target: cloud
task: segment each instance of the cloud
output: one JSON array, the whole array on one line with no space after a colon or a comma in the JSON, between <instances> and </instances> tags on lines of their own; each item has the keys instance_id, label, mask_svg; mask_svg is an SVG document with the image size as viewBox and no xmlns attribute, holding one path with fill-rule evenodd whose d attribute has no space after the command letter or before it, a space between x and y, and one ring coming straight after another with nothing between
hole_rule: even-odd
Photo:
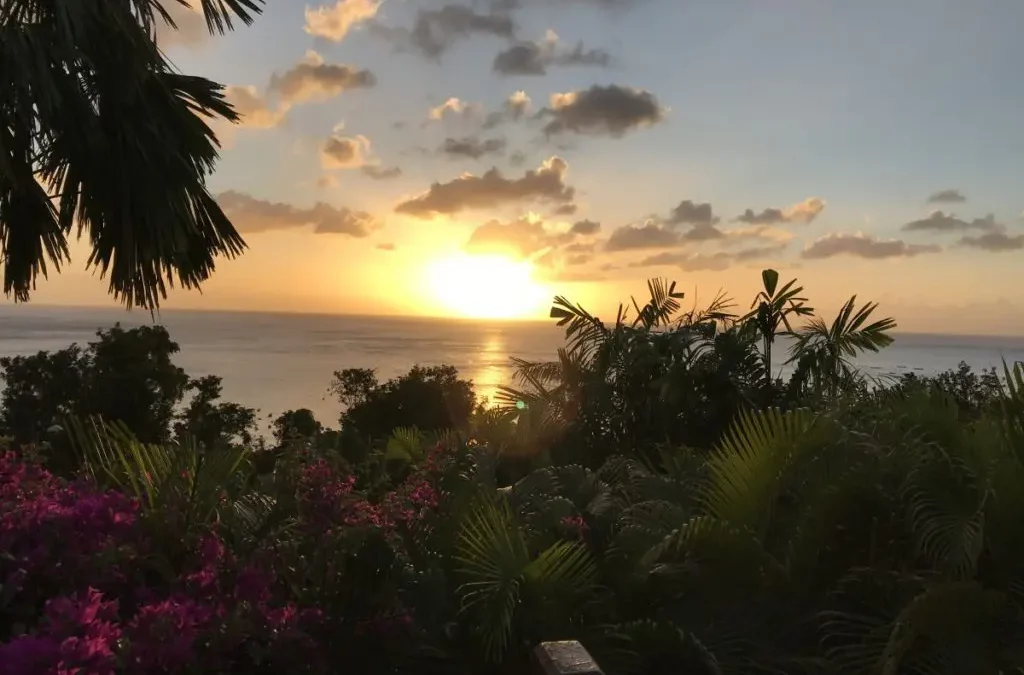
<instances>
[{"instance_id":1,"label":"cloud","mask_svg":"<svg viewBox=\"0 0 1024 675\"><path fill-rule=\"evenodd\" d=\"M662 265L668 265L677 266L687 271L720 271L728 268L731 261L731 255L721 252L712 254L694 253L672 253L666 252L647 257L636 263L631 263L629 267L642 267Z\"/></svg>"},{"instance_id":2,"label":"cloud","mask_svg":"<svg viewBox=\"0 0 1024 675\"><path fill-rule=\"evenodd\" d=\"M551 212L551 215L558 216L570 216L575 214L578 210L578 205L574 203L567 203L560 205ZM525 161L521 154L513 153L512 160L513 165L518 165ZM517 160L517 156L522 159Z\"/></svg>"},{"instance_id":3,"label":"cloud","mask_svg":"<svg viewBox=\"0 0 1024 675\"><path fill-rule=\"evenodd\" d=\"M497 138L489 139L483 139L475 137L454 138L448 137L438 149L438 153L454 157L466 157L477 159L490 154L502 154L506 147L506 140Z\"/></svg>"},{"instance_id":4,"label":"cloud","mask_svg":"<svg viewBox=\"0 0 1024 675\"><path fill-rule=\"evenodd\" d=\"M570 233L585 236L595 235L600 230L601 226L600 223L588 219L584 219L576 222L570 227Z\"/></svg>"},{"instance_id":5,"label":"cloud","mask_svg":"<svg viewBox=\"0 0 1024 675\"><path fill-rule=\"evenodd\" d=\"M697 204L690 200L683 200L677 206L673 208L665 222L668 225L673 226L683 224L687 224L697 226L708 226L713 225L719 222L719 218L714 216L711 204L707 203Z\"/></svg>"},{"instance_id":6,"label":"cloud","mask_svg":"<svg viewBox=\"0 0 1024 675\"><path fill-rule=\"evenodd\" d=\"M522 90L518 90L509 96L506 100L505 107L510 113L514 120L523 116L529 109L532 102L529 96Z\"/></svg>"},{"instance_id":7,"label":"cloud","mask_svg":"<svg viewBox=\"0 0 1024 675\"><path fill-rule=\"evenodd\" d=\"M339 43L355 25L375 17L381 4L380 0L339 0L333 5L328 5L305 9L305 32L311 35L324 38Z\"/></svg>"},{"instance_id":8,"label":"cloud","mask_svg":"<svg viewBox=\"0 0 1024 675\"><path fill-rule=\"evenodd\" d=\"M768 242L767 248L776 250L796 236L791 232L767 225L750 225L726 229L719 229L720 218L715 215L711 204L682 200L665 216L652 216L642 225L629 225L615 229L606 243L606 250L615 251L657 248L674 248L692 244L697 245L711 241L718 241L723 245L749 240ZM794 218L803 218L807 210L805 202L790 208ZM681 230L680 226L690 226ZM739 253L729 253L735 257ZM671 253L677 256L683 254Z\"/></svg>"},{"instance_id":9,"label":"cloud","mask_svg":"<svg viewBox=\"0 0 1024 675\"><path fill-rule=\"evenodd\" d=\"M476 34L487 35L510 39L514 36L515 26L512 20L507 14L500 13L482 14L465 5L446 5L437 10L419 10L413 29L405 36L410 47L430 58L438 58L460 40Z\"/></svg>"},{"instance_id":10,"label":"cloud","mask_svg":"<svg viewBox=\"0 0 1024 675\"><path fill-rule=\"evenodd\" d=\"M900 240L880 240L873 236L860 233L854 234L828 234L813 242L802 251L801 257L805 259L823 259L841 255L849 255L869 259L878 259L904 257L912 257L920 254L937 252L941 250L939 246L910 244Z\"/></svg>"},{"instance_id":11,"label":"cloud","mask_svg":"<svg viewBox=\"0 0 1024 675\"><path fill-rule=\"evenodd\" d=\"M812 197L786 208L767 208L758 213L748 209L741 215L734 220L738 222L757 225L789 224L793 223L810 224L824 209L827 203L820 198Z\"/></svg>"},{"instance_id":12,"label":"cloud","mask_svg":"<svg viewBox=\"0 0 1024 675\"><path fill-rule=\"evenodd\" d=\"M945 213L940 210L935 210L927 217L923 219L912 221L902 226L902 231L915 232L934 232L939 233L967 231L968 230L995 231L1001 228L992 215L970 221L966 221L958 218L954 215Z\"/></svg>"},{"instance_id":13,"label":"cloud","mask_svg":"<svg viewBox=\"0 0 1024 675\"><path fill-rule=\"evenodd\" d=\"M567 132L582 134L605 135L617 138L632 130L652 125L663 120L666 112L654 95L646 91L617 85L594 85L588 89L551 95L550 106L540 111L539 116L552 118L544 128L547 134L557 134Z\"/></svg>"},{"instance_id":14,"label":"cloud","mask_svg":"<svg viewBox=\"0 0 1024 675\"><path fill-rule=\"evenodd\" d=\"M261 129L273 128L279 125L285 118L289 109L288 104L282 104L275 109L270 107L265 99L254 86L227 86L225 90L225 98L241 116L239 126Z\"/></svg>"},{"instance_id":15,"label":"cloud","mask_svg":"<svg viewBox=\"0 0 1024 675\"><path fill-rule=\"evenodd\" d=\"M784 249L784 245L772 245L774 246L753 247L734 252L721 251L712 253L665 252L650 256L628 266L633 267L644 267L660 265L673 265L690 272L705 271L722 271L737 263L742 263L771 257L778 254Z\"/></svg>"},{"instance_id":16,"label":"cloud","mask_svg":"<svg viewBox=\"0 0 1024 675\"><path fill-rule=\"evenodd\" d=\"M316 234L343 234L359 238L367 236L379 226L376 219L368 213L335 207L320 201L310 208L300 208L290 204L261 200L241 192L230 190L217 195L217 202L241 234L312 227Z\"/></svg>"},{"instance_id":17,"label":"cloud","mask_svg":"<svg viewBox=\"0 0 1024 675\"><path fill-rule=\"evenodd\" d=\"M673 230L666 229L654 222L649 222L641 226L627 225L614 230L605 244L605 249L610 252L631 250L674 247L682 243L683 239L681 234Z\"/></svg>"},{"instance_id":18,"label":"cloud","mask_svg":"<svg viewBox=\"0 0 1024 675\"><path fill-rule=\"evenodd\" d=\"M572 202L575 194L574 188L567 186L564 179L569 166L562 158L555 156L547 160L537 169L527 171L521 178L507 178L495 167L480 176L465 174L446 183L433 183L427 191L418 196L400 203L396 208L397 212L421 218L430 218L438 214L451 214L467 209L480 209L495 208L503 204L529 200L540 200L563 203Z\"/></svg>"},{"instance_id":19,"label":"cloud","mask_svg":"<svg viewBox=\"0 0 1024 675\"><path fill-rule=\"evenodd\" d=\"M378 250L391 252L396 250L396 245L393 243L378 243L375 248Z\"/></svg>"},{"instance_id":20,"label":"cloud","mask_svg":"<svg viewBox=\"0 0 1024 675\"><path fill-rule=\"evenodd\" d=\"M661 237L667 241L669 236L653 234L650 228L659 228L667 230L674 230L681 225L689 225L690 229L672 238L677 245L686 242L700 242L724 238L726 234L714 226L721 220L714 215L711 203L696 203L691 200L683 200L671 210L666 218L655 217L646 226L647 236L656 238Z\"/></svg>"},{"instance_id":21,"label":"cloud","mask_svg":"<svg viewBox=\"0 0 1024 675\"><path fill-rule=\"evenodd\" d=\"M504 224L497 220L491 220L476 228L464 246L465 250L472 253L513 255L522 259L554 246L553 235L547 231L542 220L533 216L525 216Z\"/></svg>"},{"instance_id":22,"label":"cloud","mask_svg":"<svg viewBox=\"0 0 1024 675\"><path fill-rule=\"evenodd\" d=\"M958 190L954 189L945 189L934 193L927 198L927 203L961 203L966 201L966 197Z\"/></svg>"},{"instance_id":23,"label":"cloud","mask_svg":"<svg viewBox=\"0 0 1024 675\"><path fill-rule=\"evenodd\" d=\"M491 112L484 121L483 128L490 129L495 127L507 121L516 121L524 117L529 110L532 103L530 98L525 91L519 90L510 95L505 101L501 110Z\"/></svg>"},{"instance_id":24,"label":"cloud","mask_svg":"<svg viewBox=\"0 0 1024 675\"><path fill-rule=\"evenodd\" d=\"M477 108L474 104L468 103L456 97L451 97L439 105L430 109L428 116L430 120L439 121L451 115L460 115L464 117L469 117L475 114Z\"/></svg>"},{"instance_id":25,"label":"cloud","mask_svg":"<svg viewBox=\"0 0 1024 675\"><path fill-rule=\"evenodd\" d=\"M792 240L796 235L791 231L769 226L757 225L743 227L731 228L724 232L726 237L733 240L756 239L783 244Z\"/></svg>"},{"instance_id":26,"label":"cloud","mask_svg":"<svg viewBox=\"0 0 1024 675\"><path fill-rule=\"evenodd\" d=\"M588 66L607 67L611 59L610 55L602 49L585 49L581 40L570 50L559 50L559 39L555 31L549 31L544 41L528 41L515 44L497 54L492 65L493 70L502 75L509 76L513 75L532 76L545 75L550 66Z\"/></svg>"},{"instance_id":27,"label":"cloud","mask_svg":"<svg viewBox=\"0 0 1024 675\"><path fill-rule=\"evenodd\" d=\"M397 166L383 168L377 165L370 164L361 167L361 170L364 175L376 180L386 180L399 177L402 173L402 169Z\"/></svg>"},{"instance_id":28,"label":"cloud","mask_svg":"<svg viewBox=\"0 0 1024 675\"><path fill-rule=\"evenodd\" d=\"M1003 231L992 231L976 236L964 236L958 241L962 246L980 249L991 252L999 252L1017 250L1024 248L1024 234L1010 235Z\"/></svg>"},{"instance_id":29,"label":"cloud","mask_svg":"<svg viewBox=\"0 0 1024 675\"><path fill-rule=\"evenodd\" d=\"M372 72L344 64L327 64L317 52L309 51L304 60L291 68L282 75L272 74L270 82L270 89L278 93L285 102L296 103L314 100L325 100L336 96L345 91L376 86L377 81Z\"/></svg>"},{"instance_id":30,"label":"cloud","mask_svg":"<svg viewBox=\"0 0 1024 675\"><path fill-rule=\"evenodd\" d=\"M371 144L368 138L362 135L351 137L341 136L335 134L325 140L320 149L321 166L326 169L348 169L359 168L367 164L371 151Z\"/></svg>"},{"instance_id":31,"label":"cloud","mask_svg":"<svg viewBox=\"0 0 1024 675\"><path fill-rule=\"evenodd\" d=\"M591 221L580 221L566 229L563 223L551 228L536 214L531 213L506 223L496 220L491 220L475 229L464 247L468 252L509 255L524 259L531 258L538 267L553 269L566 266L578 266L591 261L596 248L595 242L577 241L579 237L596 233L600 225Z\"/></svg>"}]
</instances>

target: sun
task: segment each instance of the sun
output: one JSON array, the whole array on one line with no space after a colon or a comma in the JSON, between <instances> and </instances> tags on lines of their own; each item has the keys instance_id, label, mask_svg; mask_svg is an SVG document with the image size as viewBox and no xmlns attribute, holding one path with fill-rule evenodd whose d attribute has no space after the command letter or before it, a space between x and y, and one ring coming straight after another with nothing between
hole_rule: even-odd
<instances>
[{"instance_id":1,"label":"sun","mask_svg":"<svg viewBox=\"0 0 1024 675\"><path fill-rule=\"evenodd\" d=\"M533 265L528 261L518 261L503 255L481 255L457 254L437 260L427 266L426 281L430 297L444 310L466 318L491 319L518 319L537 314L551 299L549 289L533 279Z\"/></svg>"}]
</instances>

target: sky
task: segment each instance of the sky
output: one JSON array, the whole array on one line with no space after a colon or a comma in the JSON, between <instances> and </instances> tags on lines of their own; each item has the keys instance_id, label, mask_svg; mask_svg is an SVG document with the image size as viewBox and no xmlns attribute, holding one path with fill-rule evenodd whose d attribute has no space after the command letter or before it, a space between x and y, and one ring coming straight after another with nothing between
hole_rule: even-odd
<instances>
[{"instance_id":1,"label":"sky","mask_svg":"<svg viewBox=\"0 0 1024 675\"><path fill-rule=\"evenodd\" d=\"M1024 128L1021 123L1024 4L1016 0L519 0L343 0L319 5L270 0L253 25L211 38L197 12L177 8L178 30L160 30L160 44L178 69L219 81L243 118L240 124L214 123L224 150L208 185L249 245L244 256L221 262L201 293L173 290L164 307L450 316L543 317L556 293L603 314L655 277L673 279L698 305L724 289L745 310L767 266L800 280L812 304L828 316L851 295L873 301L910 331L1024 335L1024 285L1016 283L1024 256ZM39 284L33 303L110 304L105 281L83 268L87 253L79 245L74 267Z\"/></svg>"}]
</instances>

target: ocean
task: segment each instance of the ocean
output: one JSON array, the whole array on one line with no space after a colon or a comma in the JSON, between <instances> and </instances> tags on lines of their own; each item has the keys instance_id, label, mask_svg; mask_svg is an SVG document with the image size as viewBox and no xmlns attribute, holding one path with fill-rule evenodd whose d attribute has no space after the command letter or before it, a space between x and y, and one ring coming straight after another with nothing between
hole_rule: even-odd
<instances>
[{"instance_id":1,"label":"ocean","mask_svg":"<svg viewBox=\"0 0 1024 675\"><path fill-rule=\"evenodd\" d=\"M408 371L413 365L451 364L475 382L478 394L492 397L497 386L508 383L511 375L510 357L549 361L562 341L562 332L552 322L506 322L328 315L179 311L166 311L158 318L182 348L174 361L193 376L216 374L223 378L223 398L259 409L263 420L289 409L309 407L324 424L334 425L341 409L326 391L334 371L354 367L376 368L381 381ZM152 322L148 313L110 308L66 308L8 304L0 307L0 356L26 354L63 348L74 342L84 344L94 338L97 329L108 328L119 322L126 327ZM978 369L1024 360L1024 338L910 334L901 333L889 348L861 359L859 365L872 375L909 372L928 374L956 367L961 360Z\"/></svg>"}]
</instances>

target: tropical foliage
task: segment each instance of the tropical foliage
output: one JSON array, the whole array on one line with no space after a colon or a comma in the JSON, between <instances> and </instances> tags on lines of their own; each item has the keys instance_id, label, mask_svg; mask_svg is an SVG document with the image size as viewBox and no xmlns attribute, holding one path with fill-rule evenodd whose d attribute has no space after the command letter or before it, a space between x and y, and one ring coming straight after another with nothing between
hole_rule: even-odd
<instances>
[{"instance_id":1,"label":"tropical foliage","mask_svg":"<svg viewBox=\"0 0 1024 675\"><path fill-rule=\"evenodd\" d=\"M327 430L306 410L289 411L275 420L276 447L263 449L223 432L199 441L203 417L220 408L202 398L181 417L194 431L143 440L124 418L71 414L64 478L52 474L53 440L16 439L0 464L0 659L10 673L522 673L539 640L580 639L609 674L730 673L898 675L1023 672L1024 657L1024 366L976 375L966 367L936 376L872 382L856 370L856 354L886 347L893 322L852 298L831 322L817 318L798 285L768 271L751 311L738 317L724 298L688 311L673 284L654 279L647 302L632 302L609 324L561 297L551 312L566 330L566 343L551 363L518 363L518 385L504 390L500 405L454 415L469 387L450 369L420 369L381 385L371 371L339 371L334 389L346 407L338 432Z\"/></svg>"},{"instance_id":2,"label":"tropical foliage","mask_svg":"<svg viewBox=\"0 0 1024 675\"><path fill-rule=\"evenodd\" d=\"M0 251L3 255L3 291L26 301L38 277L68 262L71 232L87 236L90 253L87 263L109 279L110 293L129 306L156 307L173 284L195 289L213 273L216 256L236 256L245 244L205 186L217 158L219 145L209 123L217 119L235 122L238 118L218 83L178 72L157 45L155 32L159 25L174 26L166 8L173 2L203 10L210 32L230 30L235 19L251 24L263 0L0 0Z\"/></svg>"}]
</instances>

